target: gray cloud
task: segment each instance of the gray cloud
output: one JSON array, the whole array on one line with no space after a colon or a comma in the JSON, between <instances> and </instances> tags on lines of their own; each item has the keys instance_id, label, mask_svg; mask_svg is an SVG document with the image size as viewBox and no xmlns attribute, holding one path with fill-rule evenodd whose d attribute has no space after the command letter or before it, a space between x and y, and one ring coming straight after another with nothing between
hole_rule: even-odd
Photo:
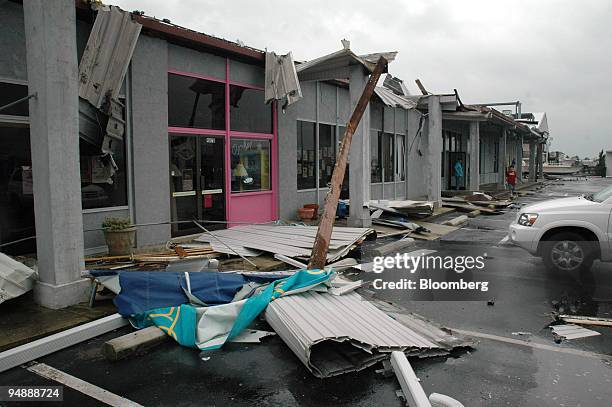
<instances>
[{"instance_id":1,"label":"gray cloud","mask_svg":"<svg viewBox=\"0 0 612 407\"><path fill-rule=\"evenodd\" d=\"M612 149L612 121L608 120L608 95L612 93L612 25L612 2L591 0L582 2L559 0L496 2L483 0L473 1L388 0L377 2L361 0L313 0L309 2L266 1L136 0L111 0L126 10L139 9L159 18L169 18L173 23L231 40L239 39L247 45L262 49L266 48L280 52L293 51L295 59L306 60L340 49L340 39L347 38L356 52L399 51L398 59L391 66L392 73L401 77L415 93L414 78L420 78L431 92L449 92L456 87L465 103L519 100L523 102L523 111L547 111L553 139L552 149L582 156L592 156L602 149Z\"/></svg>"}]
</instances>

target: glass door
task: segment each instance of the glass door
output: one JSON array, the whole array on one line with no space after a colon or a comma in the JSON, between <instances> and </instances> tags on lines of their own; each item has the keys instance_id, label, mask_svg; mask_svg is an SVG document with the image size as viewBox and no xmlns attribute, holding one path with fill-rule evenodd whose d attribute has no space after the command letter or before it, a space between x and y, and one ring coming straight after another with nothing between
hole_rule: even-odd
<instances>
[{"instance_id":1,"label":"glass door","mask_svg":"<svg viewBox=\"0 0 612 407\"><path fill-rule=\"evenodd\" d=\"M171 230L174 237L189 234L198 233L200 230L191 220L199 220L226 221L225 206L224 163L224 141L223 136L210 136L170 134L170 172L171 218L173 222ZM213 229L226 226L223 222L218 224L206 224L207 228Z\"/></svg>"},{"instance_id":2,"label":"glass door","mask_svg":"<svg viewBox=\"0 0 612 407\"><path fill-rule=\"evenodd\" d=\"M199 170L200 178L198 187L201 200L199 204L200 211L200 215L199 219L217 221L226 221L226 215L225 172L224 161L225 150L223 136L201 136L199 141L200 145L200 161ZM213 229L226 227L224 223L218 224L210 224L205 226Z\"/></svg>"},{"instance_id":3,"label":"glass door","mask_svg":"<svg viewBox=\"0 0 612 407\"><path fill-rule=\"evenodd\" d=\"M198 214L196 177L194 178L197 168L197 155L196 136L190 135L176 135L172 134L170 137L170 184L171 206L171 219L173 222L180 221L190 221L193 219L199 219ZM191 222L173 223L171 228L172 236L176 236L194 233L194 229L195 225Z\"/></svg>"}]
</instances>

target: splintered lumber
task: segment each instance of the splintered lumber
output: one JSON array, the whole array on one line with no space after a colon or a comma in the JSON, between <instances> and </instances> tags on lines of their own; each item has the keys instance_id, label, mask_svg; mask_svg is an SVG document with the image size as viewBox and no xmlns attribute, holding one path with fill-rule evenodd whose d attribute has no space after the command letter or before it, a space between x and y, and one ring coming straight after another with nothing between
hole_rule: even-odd
<instances>
[{"instance_id":1,"label":"splintered lumber","mask_svg":"<svg viewBox=\"0 0 612 407\"><path fill-rule=\"evenodd\" d=\"M454 200L450 201L444 198L442 204L443 206L453 208L463 212L471 212L475 210L480 210L484 214L499 214L500 212L494 209L478 206L466 202L462 203Z\"/></svg>"},{"instance_id":2,"label":"splintered lumber","mask_svg":"<svg viewBox=\"0 0 612 407\"><path fill-rule=\"evenodd\" d=\"M339 197L348 159L350 146L353 135L373 94L376 85L381 75L387 69L387 60L381 56L378 61L358 101L347 125L340 147L332 175L331 185L326 197L321 220L319 224L308 266L308 269L323 269L326 263L329 244L332 234Z\"/></svg>"},{"instance_id":3,"label":"splintered lumber","mask_svg":"<svg viewBox=\"0 0 612 407\"><path fill-rule=\"evenodd\" d=\"M474 218L480 215L481 213L482 212L478 209L477 209L470 212L469 212L467 216L470 218Z\"/></svg>"},{"instance_id":4,"label":"splintered lumber","mask_svg":"<svg viewBox=\"0 0 612 407\"><path fill-rule=\"evenodd\" d=\"M103 344L102 351L106 358L112 361L116 361L134 355L138 354L153 348L167 341L171 338L157 327L153 326L147 328L141 329L110 340Z\"/></svg>"},{"instance_id":5,"label":"splintered lumber","mask_svg":"<svg viewBox=\"0 0 612 407\"><path fill-rule=\"evenodd\" d=\"M444 222L443 224L449 226L458 226L468 221L468 216L464 215L461 215L459 216Z\"/></svg>"},{"instance_id":6,"label":"splintered lumber","mask_svg":"<svg viewBox=\"0 0 612 407\"><path fill-rule=\"evenodd\" d=\"M401 239L397 241L392 242L376 248L374 251L377 256L384 256L390 253L399 253L403 251L402 250L415 245L415 238L404 238L406 239Z\"/></svg>"},{"instance_id":7,"label":"splintered lumber","mask_svg":"<svg viewBox=\"0 0 612 407\"><path fill-rule=\"evenodd\" d=\"M558 318L568 323L586 325L605 326L612 327L612 319L610 318L591 317L587 316L571 315L560 315Z\"/></svg>"}]
</instances>

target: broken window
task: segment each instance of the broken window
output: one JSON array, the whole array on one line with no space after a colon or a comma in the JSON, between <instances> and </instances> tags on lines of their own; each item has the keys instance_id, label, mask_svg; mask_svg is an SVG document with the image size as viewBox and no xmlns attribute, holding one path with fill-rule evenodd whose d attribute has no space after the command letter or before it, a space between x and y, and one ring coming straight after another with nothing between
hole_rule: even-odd
<instances>
[{"instance_id":1,"label":"broken window","mask_svg":"<svg viewBox=\"0 0 612 407\"><path fill-rule=\"evenodd\" d=\"M380 149L382 157L383 175L384 182L394 182L394 149L395 151L394 135L389 133L381 133L380 138L381 142Z\"/></svg>"},{"instance_id":2,"label":"broken window","mask_svg":"<svg viewBox=\"0 0 612 407\"><path fill-rule=\"evenodd\" d=\"M319 186L322 188L326 187L331 181L332 173L334 168L336 156L335 145L335 126L324 124L319 124L319 150L318 148L319 156Z\"/></svg>"},{"instance_id":3,"label":"broken window","mask_svg":"<svg viewBox=\"0 0 612 407\"><path fill-rule=\"evenodd\" d=\"M316 180L315 176L316 172L316 159L315 155L316 151L316 145L315 122L297 121L297 186L299 190L316 188Z\"/></svg>"},{"instance_id":4,"label":"broken window","mask_svg":"<svg viewBox=\"0 0 612 407\"><path fill-rule=\"evenodd\" d=\"M400 134L401 135L397 135L396 163L396 181L405 181L406 174L406 170L405 166L406 162L405 140L405 136Z\"/></svg>"},{"instance_id":5,"label":"broken window","mask_svg":"<svg viewBox=\"0 0 612 407\"><path fill-rule=\"evenodd\" d=\"M499 164L499 150L500 144L499 146L499 141L495 141L494 143L493 160L493 168L491 172L496 173L498 172Z\"/></svg>"},{"instance_id":6,"label":"broken window","mask_svg":"<svg viewBox=\"0 0 612 407\"><path fill-rule=\"evenodd\" d=\"M242 139L232 138L231 143L231 178L232 192L262 191L271 189L271 175L270 158L271 144L270 140L248 139Z\"/></svg>"},{"instance_id":7,"label":"broken window","mask_svg":"<svg viewBox=\"0 0 612 407\"><path fill-rule=\"evenodd\" d=\"M195 128L221 130L225 130L225 84L223 83L175 74L168 74L168 125L172 127Z\"/></svg>"},{"instance_id":8,"label":"broken window","mask_svg":"<svg viewBox=\"0 0 612 407\"><path fill-rule=\"evenodd\" d=\"M15 126L14 124L0 123L0 243L5 243L35 235L33 192L33 180L31 162L29 129L26 125ZM7 246L1 249L8 254L19 254L35 252L35 240L31 239L21 243Z\"/></svg>"},{"instance_id":9,"label":"broken window","mask_svg":"<svg viewBox=\"0 0 612 407\"><path fill-rule=\"evenodd\" d=\"M90 209L121 206L127 205L127 178L125 160L125 145L123 140L112 139L107 145L110 154L103 154L97 146L91 144L81 137L79 143L80 157L82 209Z\"/></svg>"},{"instance_id":10,"label":"broken window","mask_svg":"<svg viewBox=\"0 0 612 407\"><path fill-rule=\"evenodd\" d=\"M257 89L247 88L235 85L230 85L230 127L232 131L237 131L253 133L259 133L272 134L272 104L264 104L264 91Z\"/></svg>"},{"instance_id":11,"label":"broken window","mask_svg":"<svg viewBox=\"0 0 612 407\"><path fill-rule=\"evenodd\" d=\"M382 152L380 148L380 132L376 130L370 130L370 163L371 179L371 183L377 183L382 182Z\"/></svg>"},{"instance_id":12,"label":"broken window","mask_svg":"<svg viewBox=\"0 0 612 407\"><path fill-rule=\"evenodd\" d=\"M28 96L28 89L27 85L13 84L15 83L0 82L0 107L7 105L25 97ZM1 111L0 110L0 115L27 116L29 115L29 101L24 101Z\"/></svg>"}]
</instances>

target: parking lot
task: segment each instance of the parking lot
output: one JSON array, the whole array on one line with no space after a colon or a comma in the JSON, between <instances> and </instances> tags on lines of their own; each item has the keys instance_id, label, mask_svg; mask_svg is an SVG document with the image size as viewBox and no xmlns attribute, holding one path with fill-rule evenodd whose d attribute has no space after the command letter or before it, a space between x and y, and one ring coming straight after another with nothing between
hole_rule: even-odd
<instances>
[{"instance_id":1,"label":"parking lot","mask_svg":"<svg viewBox=\"0 0 612 407\"><path fill-rule=\"evenodd\" d=\"M606 356L612 354L612 329L595 327L602 335L556 344L549 328L552 311L612 318L612 265L596 262L590 273L560 275L547 273L541 261L517 247L507 245L504 238L508 225L516 218L517 208L495 216L481 216L470 220L467 225L435 242L420 242L409 250L428 248L443 256L469 255L486 257L486 267L483 273L491 288L486 301L441 301L437 298L423 298L404 290L373 290L378 298L394 303L446 327L472 335L478 341L473 349L458 352L450 356L411 361L426 393L438 392L455 398L467 406L609 406L612 395L612 364ZM378 367L327 379L317 379L311 375L279 337L269 337L260 344L229 344L221 350L201 355L198 351L167 343L141 356L113 363L108 362L99 351L104 341L130 331L124 328L43 358L38 361L91 384L78 391L64 387L64 403L85 407L102 404L89 395L103 389L129 401L148 406L173 406L317 405L402 406L395 393L400 388L394 375L386 377L375 372ZM517 200L521 204L570 195L594 192L612 183L605 179L582 179L551 182L541 190ZM0 385L57 385L20 366L0 375ZM369 280L380 278L390 280L407 277L406 271L390 269L381 274L363 273L350 278Z\"/></svg>"}]
</instances>

